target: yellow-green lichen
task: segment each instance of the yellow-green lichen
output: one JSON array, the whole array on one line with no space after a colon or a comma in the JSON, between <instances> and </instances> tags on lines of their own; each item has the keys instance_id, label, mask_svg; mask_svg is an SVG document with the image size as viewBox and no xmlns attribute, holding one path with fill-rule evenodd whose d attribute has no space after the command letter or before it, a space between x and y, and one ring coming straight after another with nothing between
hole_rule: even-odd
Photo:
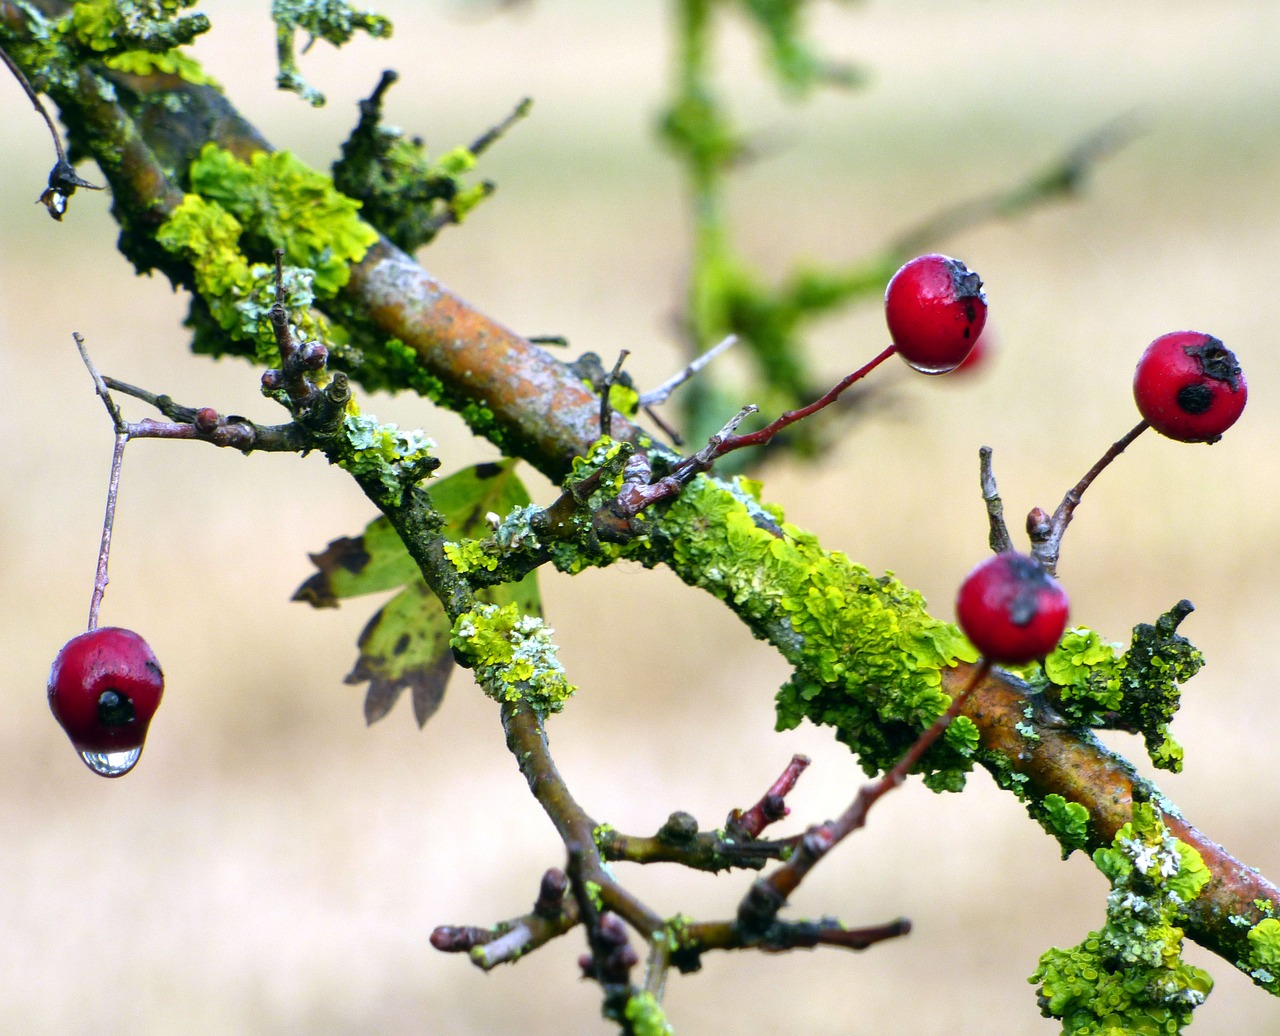
<instances>
[{"instance_id":1,"label":"yellow-green lichen","mask_svg":"<svg viewBox=\"0 0 1280 1036\"><path fill-rule=\"evenodd\" d=\"M268 316L275 300L275 267L265 263L250 263L241 251L242 225L238 219L217 203L189 193L156 233L158 244L191 265L194 285L206 311L221 333L211 342L197 336L196 351L226 352L231 342L242 342L257 363L268 365L279 361L278 345ZM337 335L333 326L311 306L314 299L312 270L286 264L282 278L286 305L295 339L332 341Z\"/></svg>"},{"instance_id":2,"label":"yellow-green lichen","mask_svg":"<svg viewBox=\"0 0 1280 1036\"><path fill-rule=\"evenodd\" d=\"M1028 809L1062 845L1064 859L1074 850L1082 848L1087 844L1089 813L1084 805L1066 800L1061 794L1051 793Z\"/></svg>"},{"instance_id":3,"label":"yellow-green lichen","mask_svg":"<svg viewBox=\"0 0 1280 1036\"><path fill-rule=\"evenodd\" d=\"M1153 804L1135 801L1132 820L1117 833L1110 847L1097 849L1093 860L1112 883L1105 926L1071 949L1054 948L1043 955L1030 981L1039 984L1038 1000L1042 1014L1062 1020L1062 1032L1071 1036L1159 1036L1181 1032L1213 986L1209 974L1181 960L1183 930L1176 924L1183 906L1198 896L1211 877L1197 850L1171 836Z\"/></svg>"},{"instance_id":4,"label":"yellow-green lichen","mask_svg":"<svg viewBox=\"0 0 1280 1036\"><path fill-rule=\"evenodd\" d=\"M661 1006L654 994L646 990L641 990L633 993L627 1001L623 1014L628 1024L628 1031L637 1036L673 1036L674 1030L667 1022Z\"/></svg>"},{"instance_id":5,"label":"yellow-green lichen","mask_svg":"<svg viewBox=\"0 0 1280 1036\"><path fill-rule=\"evenodd\" d=\"M796 670L777 695L778 727L786 730L805 720L835 727L838 738L857 752L865 772L874 773L891 767L920 732L944 712L950 701L941 688L941 670L960 661L974 661L977 654L955 627L929 616L923 598L889 574L877 577L842 554L824 552L813 535L782 521L778 509L764 509L755 498L753 484L737 481L730 485L699 477L654 522L649 535L663 559L685 579L725 600L759 636L770 638ZM955 790L961 787L977 744L977 729L961 716L921 765L931 788Z\"/></svg>"},{"instance_id":6,"label":"yellow-green lichen","mask_svg":"<svg viewBox=\"0 0 1280 1036\"><path fill-rule=\"evenodd\" d=\"M349 412L344 419L345 448L336 452L335 458L342 467L363 480L376 479L388 493L397 494L426 476L437 464L433 454L436 443L419 430L403 430L393 424L380 424L376 419Z\"/></svg>"},{"instance_id":7,"label":"yellow-green lichen","mask_svg":"<svg viewBox=\"0 0 1280 1036\"><path fill-rule=\"evenodd\" d=\"M472 667L485 693L499 701L524 701L541 716L560 711L576 688L569 683L557 656L557 649L551 638L553 631L540 618L522 614L516 604L500 606L490 604L480 606L459 616L453 626L450 643L456 653Z\"/></svg>"},{"instance_id":8,"label":"yellow-green lichen","mask_svg":"<svg viewBox=\"0 0 1280 1036\"><path fill-rule=\"evenodd\" d=\"M144 50L131 50L115 54L106 59L107 66L115 70L136 75L146 75L160 73L175 75L187 82L198 85L217 85L215 80L206 74L199 62L179 50L171 50L158 53Z\"/></svg>"},{"instance_id":9,"label":"yellow-green lichen","mask_svg":"<svg viewBox=\"0 0 1280 1036\"><path fill-rule=\"evenodd\" d=\"M209 19L203 14L179 14L182 9L192 6L193 0L77 0L69 14L58 22L58 31L92 51L103 54L116 54L133 50L144 50L159 53L189 43L198 35L210 29Z\"/></svg>"},{"instance_id":10,"label":"yellow-green lichen","mask_svg":"<svg viewBox=\"0 0 1280 1036\"><path fill-rule=\"evenodd\" d=\"M1247 934L1249 953L1247 958L1237 962L1237 966L1250 975L1254 982L1276 995L1280 995L1280 918L1266 917L1251 927Z\"/></svg>"},{"instance_id":11,"label":"yellow-green lichen","mask_svg":"<svg viewBox=\"0 0 1280 1036\"><path fill-rule=\"evenodd\" d=\"M358 262L377 239L377 232L358 218L359 203L337 192L329 178L311 169L289 152L256 152L248 163L211 143L206 145L190 169L191 191L217 203L238 219L246 233L270 248L283 248L287 264L311 269L317 298L330 298L348 282L351 264Z\"/></svg>"},{"instance_id":12,"label":"yellow-green lichen","mask_svg":"<svg viewBox=\"0 0 1280 1036\"><path fill-rule=\"evenodd\" d=\"M1121 655L1119 645L1106 643L1091 629L1068 630L1057 648L1044 660L1043 675L1028 674L1034 685L1048 682L1056 691L1058 707L1070 720L1089 727L1118 727L1141 732L1149 755L1155 766L1177 772L1181 770L1184 751L1169 733L1169 725L1179 705L1179 685L1191 678L1203 665L1202 654L1175 630L1180 622L1193 609L1184 600L1153 624L1140 624L1134 628L1130 648Z\"/></svg>"}]
</instances>

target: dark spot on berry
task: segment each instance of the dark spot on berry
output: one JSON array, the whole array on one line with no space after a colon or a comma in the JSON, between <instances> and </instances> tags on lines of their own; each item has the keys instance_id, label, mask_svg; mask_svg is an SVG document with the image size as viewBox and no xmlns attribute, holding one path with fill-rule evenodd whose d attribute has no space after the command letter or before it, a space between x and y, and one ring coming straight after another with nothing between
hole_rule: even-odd
<instances>
[{"instance_id":1,"label":"dark spot on berry","mask_svg":"<svg viewBox=\"0 0 1280 1036\"><path fill-rule=\"evenodd\" d=\"M977 318L976 309L971 301L966 304L965 314L967 322L971 325ZM969 336L970 330L967 326L964 332L966 338Z\"/></svg>"},{"instance_id":2,"label":"dark spot on berry","mask_svg":"<svg viewBox=\"0 0 1280 1036\"><path fill-rule=\"evenodd\" d=\"M963 338L967 340L971 337L971 329L966 326L963 331Z\"/></svg>"},{"instance_id":3,"label":"dark spot on berry","mask_svg":"<svg viewBox=\"0 0 1280 1036\"><path fill-rule=\"evenodd\" d=\"M393 655L399 656L405 652L409 646L410 642L410 638L408 634L402 634L394 646L392 651Z\"/></svg>"},{"instance_id":4,"label":"dark spot on berry","mask_svg":"<svg viewBox=\"0 0 1280 1036\"><path fill-rule=\"evenodd\" d=\"M1241 369L1233 352L1225 347L1221 341L1211 336L1206 336L1205 341L1199 345L1185 347L1186 354L1197 359L1204 375L1215 380L1227 383L1233 391L1238 391ZM1203 411L1189 411L1193 413L1198 413Z\"/></svg>"},{"instance_id":5,"label":"dark spot on berry","mask_svg":"<svg viewBox=\"0 0 1280 1036\"><path fill-rule=\"evenodd\" d=\"M105 727L117 727L127 725L135 720L135 712L132 700L127 696L112 689L107 689L101 693L98 700L97 709L99 722Z\"/></svg>"},{"instance_id":6,"label":"dark spot on berry","mask_svg":"<svg viewBox=\"0 0 1280 1036\"><path fill-rule=\"evenodd\" d=\"M1185 386L1179 390L1176 396L1176 401L1179 407L1186 413L1192 415L1199 415L1209 410L1213 402L1213 392L1208 386L1201 382L1196 382Z\"/></svg>"}]
</instances>

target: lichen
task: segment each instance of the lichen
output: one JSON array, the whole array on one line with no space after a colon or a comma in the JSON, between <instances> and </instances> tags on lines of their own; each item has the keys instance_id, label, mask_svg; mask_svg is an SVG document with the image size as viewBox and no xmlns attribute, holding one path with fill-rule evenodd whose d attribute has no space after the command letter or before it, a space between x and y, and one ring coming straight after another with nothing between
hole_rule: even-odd
<instances>
[{"instance_id":1,"label":"lichen","mask_svg":"<svg viewBox=\"0 0 1280 1036\"><path fill-rule=\"evenodd\" d=\"M628 1024L628 1031L637 1036L673 1036L674 1030L669 1024L660 1004L654 994L646 990L639 990L632 993L628 999L624 1011L624 1017Z\"/></svg>"},{"instance_id":2,"label":"lichen","mask_svg":"<svg viewBox=\"0 0 1280 1036\"><path fill-rule=\"evenodd\" d=\"M210 27L209 19L203 14L178 14L181 10L193 6L193 0L77 0L70 13L58 22L58 31L74 39L89 50L105 55L114 55L129 51L143 50L157 54L187 44Z\"/></svg>"},{"instance_id":3,"label":"lichen","mask_svg":"<svg viewBox=\"0 0 1280 1036\"><path fill-rule=\"evenodd\" d=\"M344 419L345 444L333 454L336 462L362 481L376 480L389 494L399 495L409 486L419 481L438 464L433 454L436 443L419 430L406 431L393 424L381 424L374 418L349 412Z\"/></svg>"},{"instance_id":4,"label":"lichen","mask_svg":"<svg viewBox=\"0 0 1280 1036\"><path fill-rule=\"evenodd\" d=\"M796 670L777 696L777 727L788 730L804 720L835 727L837 738L854 750L868 775L891 767L923 729L944 713L951 699L941 690L941 670L962 661L975 661L976 652L955 627L929 616L923 598L890 574L875 576L843 554L824 552L813 535L783 521L780 510L759 505L756 486L738 479L730 485L698 477L653 521L648 536L655 549L635 551L636 559L651 565L661 558L686 580L727 601L758 636L770 638ZM934 789L959 790L978 743L976 726L960 716L919 766Z\"/></svg>"},{"instance_id":5,"label":"lichen","mask_svg":"<svg viewBox=\"0 0 1280 1036\"><path fill-rule=\"evenodd\" d=\"M278 86L282 89L295 92L313 106L323 106L325 98L321 92L309 86L298 71L294 50L295 36L299 30L307 34L312 41L320 37L335 46L342 46L359 30L377 39L391 36L393 26L388 18L369 12L356 10L343 0L272 0L272 17L277 27Z\"/></svg>"},{"instance_id":6,"label":"lichen","mask_svg":"<svg viewBox=\"0 0 1280 1036\"><path fill-rule=\"evenodd\" d=\"M1106 924L1071 949L1054 948L1043 955L1030 981L1039 984L1038 999L1042 1014L1062 1020L1062 1032L1071 1036L1115 1036L1178 1033L1191 1021L1192 1010L1205 1000L1213 985L1208 973L1181 960L1183 931L1176 922L1184 905L1197 897L1212 877L1196 849L1171 836L1152 803L1135 801L1132 821L1120 829L1110 846L1096 850L1093 860L1113 885L1107 901Z\"/></svg>"},{"instance_id":7,"label":"lichen","mask_svg":"<svg viewBox=\"0 0 1280 1036\"><path fill-rule=\"evenodd\" d=\"M551 638L553 631L538 617L522 614L516 605L499 606L490 604L480 606L459 616L454 624L450 642L456 654L474 669L478 681L486 693L495 700L509 702L524 701L541 717L559 711L576 688L569 683L557 656L557 649Z\"/></svg>"},{"instance_id":8,"label":"lichen","mask_svg":"<svg viewBox=\"0 0 1280 1036\"><path fill-rule=\"evenodd\" d=\"M1247 934L1249 952L1247 957L1237 962L1237 967L1249 974L1255 983L1276 995L1280 995L1280 919L1268 916L1254 924Z\"/></svg>"},{"instance_id":9,"label":"lichen","mask_svg":"<svg viewBox=\"0 0 1280 1036\"><path fill-rule=\"evenodd\" d=\"M1059 708L1071 720L1084 726L1126 729L1141 733L1153 765L1176 772L1181 770L1184 752L1168 731L1180 702L1179 685L1190 679L1205 664L1202 653L1176 632L1177 626L1193 608L1183 600L1155 623L1135 625L1129 649L1121 655L1119 646L1103 642L1096 632L1086 629L1069 630L1055 650L1044 660L1043 676L1057 691Z\"/></svg>"},{"instance_id":10,"label":"lichen","mask_svg":"<svg viewBox=\"0 0 1280 1036\"><path fill-rule=\"evenodd\" d=\"M1087 807L1079 803L1067 801L1061 794L1050 793L1037 803L1030 805L1029 812L1062 844L1064 860L1073 850L1083 848L1087 844L1089 813Z\"/></svg>"},{"instance_id":11,"label":"lichen","mask_svg":"<svg viewBox=\"0 0 1280 1036\"><path fill-rule=\"evenodd\" d=\"M210 142L203 149L189 169L191 191L219 204L239 221L245 233L272 249L284 249L286 263L313 270L315 295L322 299L332 298L348 281L352 264L360 260L377 239L377 232L358 218L359 203L339 193L328 178L308 167L289 151L256 152L247 163Z\"/></svg>"}]
</instances>

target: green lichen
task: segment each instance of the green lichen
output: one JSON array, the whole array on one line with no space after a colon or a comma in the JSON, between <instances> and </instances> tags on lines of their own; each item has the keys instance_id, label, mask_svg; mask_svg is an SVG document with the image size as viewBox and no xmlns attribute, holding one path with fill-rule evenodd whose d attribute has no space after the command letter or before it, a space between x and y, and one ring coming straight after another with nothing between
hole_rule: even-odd
<instances>
[{"instance_id":1,"label":"green lichen","mask_svg":"<svg viewBox=\"0 0 1280 1036\"><path fill-rule=\"evenodd\" d=\"M392 424L381 424L374 418L349 412L344 419L345 445L334 454L337 463L363 481L375 480L389 493L397 496L431 472L439 464L433 454L435 442L418 430L405 431Z\"/></svg>"},{"instance_id":2,"label":"green lichen","mask_svg":"<svg viewBox=\"0 0 1280 1036\"><path fill-rule=\"evenodd\" d=\"M1031 808L1030 812L1062 844L1064 860L1073 850L1083 848L1087 844L1089 813L1087 808L1080 803L1067 801L1062 795L1050 793Z\"/></svg>"},{"instance_id":3,"label":"green lichen","mask_svg":"<svg viewBox=\"0 0 1280 1036\"><path fill-rule=\"evenodd\" d=\"M1280 995L1280 918L1266 917L1251 927L1247 935L1249 950L1248 957L1237 962L1237 967L1249 974L1255 983L1276 995Z\"/></svg>"},{"instance_id":4,"label":"green lichen","mask_svg":"<svg viewBox=\"0 0 1280 1036\"><path fill-rule=\"evenodd\" d=\"M951 699L941 690L941 670L960 661L975 661L976 653L956 628L929 616L923 598L890 574L876 577L843 554L824 552L814 536L782 521L778 509L764 509L755 498L756 486L739 480L730 485L699 477L654 520L648 535L654 550L637 550L634 557L649 565L659 556L685 579L726 601L758 635L770 639L796 669L777 697L778 729L790 729L804 720L835 727L838 739L858 753L862 768L871 775L893 765L920 732L945 711ZM978 738L974 724L960 716L920 764L927 784L937 790L959 790L971 765Z\"/></svg>"},{"instance_id":5,"label":"green lichen","mask_svg":"<svg viewBox=\"0 0 1280 1036\"><path fill-rule=\"evenodd\" d=\"M72 38L89 50L106 55L138 50L160 53L187 44L210 27L209 19L201 13L181 15L180 11L193 5L193 0L77 0L71 12L57 24L59 32Z\"/></svg>"},{"instance_id":6,"label":"green lichen","mask_svg":"<svg viewBox=\"0 0 1280 1036\"><path fill-rule=\"evenodd\" d=\"M1095 631L1083 629L1070 630L1044 662L1043 675L1056 689L1060 710L1071 720L1084 726L1131 730L1141 734L1153 765L1176 772L1181 770L1184 750L1169 734L1169 725L1180 704L1180 686L1203 667L1203 656L1190 642L1175 633L1178 625L1192 609L1188 602L1180 602L1153 625L1140 624L1134 628L1131 645L1124 654L1119 654L1119 645L1104 643Z\"/></svg>"},{"instance_id":7,"label":"green lichen","mask_svg":"<svg viewBox=\"0 0 1280 1036\"><path fill-rule=\"evenodd\" d=\"M312 41L320 37L335 46L346 44L359 30L377 39L391 36L393 27L388 18L369 12L357 10L343 0L272 0L272 17L277 27L278 87L296 93L317 108L325 103L323 94L308 85L298 70L295 54L295 36L298 30L308 35Z\"/></svg>"},{"instance_id":8,"label":"green lichen","mask_svg":"<svg viewBox=\"0 0 1280 1036\"><path fill-rule=\"evenodd\" d=\"M559 711L576 688L569 683L557 656L557 649L551 638L553 632L540 618L522 614L515 604L504 606L482 605L459 616L454 624L450 643L456 654L472 667L485 693L499 701L525 701L541 718Z\"/></svg>"},{"instance_id":9,"label":"green lichen","mask_svg":"<svg viewBox=\"0 0 1280 1036\"><path fill-rule=\"evenodd\" d=\"M279 361L278 348L269 317L276 290L274 265L248 262L241 250L242 224L218 203L189 193L156 233L156 241L170 253L186 261L191 267L202 319L194 316L187 321L193 326L215 325L198 334L193 346L199 352L226 353L237 344L257 362L266 365ZM332 341L341 337L340 332L312 307L314 296L312 270L286 264L282 279L286 305L295 339Z\"/></svg>"},{"instance_id":10,"label":"green lichen","mask_svg":"<svg viewBox=\"0 0 1280 1036\"><path fill-rule=\"evenodd\" d=\"M429 242L448 224L461 224L476 205L491 194L495 186L487 180L469 184L466 179L476 167L477 156L470 148L456 147L432 161L421 138L406 138L399 129L381 124L382 93L395 79L388 73L373 96L361 104L361 119L342 148L342 156L332 165L334 183L343 193L362 202L364 216L400 248L411 253ZM527 102L517 113L527 111Z\"/></svg>"},{"instance_id":11,"label":"green lichen","mask_svg":"<svg viewBox=\"0 0 1280 1036\"><path fill-rule=\"evenodd\" d=\"M187 82L198 85L217 85L216 81L206 74L199 62L181 51L173 50L158 53L142 50L131 50L110 56L105 63L114 70L136 75L145 75L160 73L175 75Z\"/></svg>"},{"instance_id":12,"label":"green lichen","mask_svg":"<svg viewBox=\"0 0 1280 1036\"><path fill-rule=\"evenodd\" d=\"M1170 835L1157 810L1148 802L1135 801L1132 820L1117 833L1111 845L1094 852L1095 863L1111 882L1105 925L1071 950L1055 948L1044 954L1030 982L1039 983L1038 1000L1042 1014L1062 1020L1062 1032L1071 1036L1158 1036L1181 1032L1213 986L1209 974L1181 960L1183 932L1176 922L1184 905L1198 896L1211 877L1197 850Z\"/></svg>"},{"instance_id":13,"label":"green lichen","mask_svg":"<svg viewBox=\"0 0 1280 1036\"><path fill-rule=\"evenodd\" d=\"M646 990L635 991L628 999L624 1011L624 1017L628 1024L628 1030L636 1036L673 1036L674 1030L669 1024L660 1004L654 994Z\"/></svg>"},{"instance_id":14,"label":"green lichen","mask_svg":"<svg viewBox=\"0 0 1280 1036\"><path fill-rule=\"evenodd\" d=\"M317 298L330 299L348 282L351 264L358 262L378 238L376 230L358 218L359 203L339 193L327 177L312 170L288 151L256 152L247 163L211 143L206 145L190 168L190 190L220 205L239 221L245 233L269 249L284 249L286 264L312 269Z\"/></svg>"}]
</instances>

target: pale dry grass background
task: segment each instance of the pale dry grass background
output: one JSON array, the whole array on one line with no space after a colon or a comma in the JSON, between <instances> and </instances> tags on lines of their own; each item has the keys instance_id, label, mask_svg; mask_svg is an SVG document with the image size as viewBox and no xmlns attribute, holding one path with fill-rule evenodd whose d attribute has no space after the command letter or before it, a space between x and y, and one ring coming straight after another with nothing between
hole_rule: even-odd
<instances>
[{"instance_id":1,"label":"pale dry grass background","mask_svg":"<svg viewBox=\"0 0 1280 1036\"><path fill-rule=\"evenodd\" d=\"M0 90L5 144L0 235L0 369L5 384L0 619L8 721L0 726L0 1028L13 1033L601 1033L596 989L572 979L576 936L490 976L429 949L425 936L439 922L483 923L527 909L542 868L561 862L558 844L503 749L493 708L461 677L424 735L402 711L365 731L356 692L340 683L371 603L318 614L286 600L307 571L304 553L362 525L370 511L350 482L317 459L245 458L196 446L142 443L129 450L105 620L143 631L165 664L170 689L140 768L119 783L92 778L49 717L42 688L55 649L84 622L111 436L70 343L82 331L105 371L191 401L274 420L246 366L183 357L182 302L161 280L137 280L116 253L102 197L77 196L62 227L33 205L51 158L42 128L13 84ZM1272 631L1280 617L1275 541L1280 505L1274 482L1280 375L1274 328L1280 211L1280 7L1260 0L1107 3L899 2L823 12L827 48L865 64L873 88L791 109L755 79L753 50L735 33L727 56L742 111L784 148L743 177L736 197L745 247L773 270L797 255L854 257L935 207L1015 179L1106 118L1137 109L1150 131L1102 170L1082 201L972 232L947 246L984 274L1002 347L989 377L955 385L897 376L898 409L866 423L818 467L770 472L769 495L826 543L922 588L945 617L958 579L985 549L974 453L990 442L1010 511L1049 505L1134 418L1127 381L1141 346L1169 328L1208 328L1235 347L1249 371L1252 401L1241 424L1212 451L1145 437L1091 493L1067 541L1064 568L1078 618L1119 639L1184 595L1199 605L1186 630L1209 655L1175 730L1187 748L1186 773L1161 782L1195 822L1268 874L1279 870ZM480 307L522 331L567 333L577 349L632 349L631 371L653 384L678 362L667 328L686 245L673 165L654 148L650 128L663 91L665 5L541 0L516 13L479 21L444 3L385 5L400 27L393 41L314 50L304 68L331 100L318 114L271 90L272 44L263 3L205 3L218 28L200 51L273 142L326 165L381 67L400 69L390 115L441 149L470 139L528 92L536 111L486 162L500 194L425 256L427 266ZM1082 858L1065 864L1013 801L979 773L961 799L902 790L797 896L797 914L835 912L854 925L911 915L914 935L863 955L709 956L702 976L672 979L667 1003L681 1033L1049 1034L1025 982L1039 952L1100 924L1104 883ZM800 819L837 812L860 780L854 761L820 729L771 734L771 697L785 669L713 602L660 574L621 569L543 583L579 700L550 727L564 772L595 816L643 833L679 807L710 824L754 798L795 750L816 759L792 800ZM1280 1032L1280 1007L1222 962L1192 949L1220 981L1194 1031L1237 1036ZM633 880L660 910L710 916L729 912L747 881L650 871ZM823 328L814 343L833 375L878 350L884 335L875 305ZM449 417L400 398L370 408L436 435L449 468L493 455Z\"/></svg>"}]
</instances>

